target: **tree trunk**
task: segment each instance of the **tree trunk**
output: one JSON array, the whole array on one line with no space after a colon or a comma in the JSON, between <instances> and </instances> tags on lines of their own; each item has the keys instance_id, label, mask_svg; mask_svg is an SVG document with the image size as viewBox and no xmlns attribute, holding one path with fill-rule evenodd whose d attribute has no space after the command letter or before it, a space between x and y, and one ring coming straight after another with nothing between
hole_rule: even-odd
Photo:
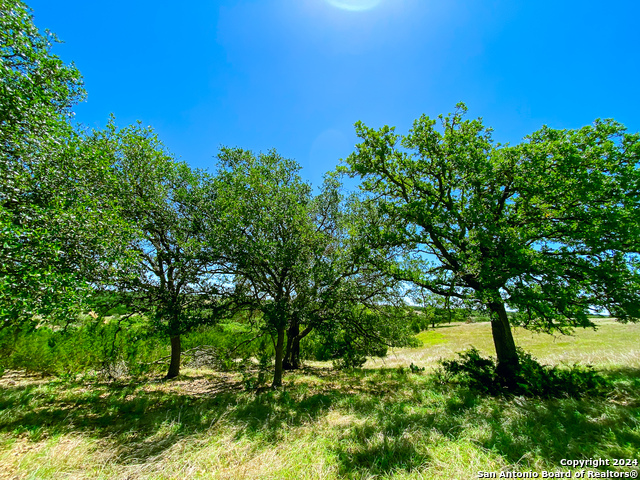
<instances>
[{"instance_id":1,"label":"tree trunk","mask_svg":"<svg viewBox=\"0 0 640 480\"><path fill-rule=\"evenodd\" d=\"M299 359L295 357L299 357L299 337L300 331L298 322L293 321L287 332L287 341L283 364L283 370L291 370L299 368ZM297 356L296 353L296 344L297 346Z\"/></svg>"},{"instance_id":2,"label":"tree trunk","mask_svg":"<svg viewBox=\"0 0 640 480\"><path fill-rule=\"evenodd\" d=\"M277 332L277 341L275 347L275 367L274 376L273 380L272 387L280 387L282 384L283 364L284 350L284 346L285 328L279 328Z\"/></svg>"},{"instance_id":3,"label":"tree trunk","mask_svg":"<svg viewBox=\"0 0 640 480\"><path fill-rule=\"evenodd\" d=\"M178 376L180 372L181 346L181 343L180 334L170 337L171 345L171 359L169 369L166 378L170 379Z\"/></svg>"},{"instance_id":4,"label":"tree trunk","mask_svg":"<svg viewBox=\"0 0 640 480\"><path fill-rule=\"evenodd\" d=\"M300 369L300 336L295 336L292 343L292 348L290 357L291 365L291 369Z\"/></svg>"},{"instance_id":5,"label":"tree trunk","mask_svg":"<svg viewBox=\"0 0 640 480\"><path fill-rule=\"evenodd\" d=\"M504 379L509 386L515 383L515 377L519 371L520 367L515 344L506 311L505 307L503 303L489 303L489 309L495 314L491 321L492 333L498 361L497 368L498 375Z\"/></svg>"},{"instance_id":6,"label":"tree trunk","mask_svg":"<svg viewBox=\"0 0 640 480\"><path fill-rule=\"evenodd\" d=\"M308 325L301 333L299 323L295 327L295 335L291 336L287 343L287 351L285 355L285 364L289 363L289 368L285 367L285 369L298 369L301 367L300 356L300 341L304 338L314 329L313 325Z\"/></svg>"}]
</instances>

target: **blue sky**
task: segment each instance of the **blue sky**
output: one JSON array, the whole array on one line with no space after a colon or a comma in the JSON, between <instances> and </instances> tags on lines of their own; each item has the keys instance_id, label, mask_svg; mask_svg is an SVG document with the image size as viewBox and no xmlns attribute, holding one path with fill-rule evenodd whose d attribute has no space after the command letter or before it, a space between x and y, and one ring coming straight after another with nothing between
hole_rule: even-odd
<instances>
[{"instance_id":1,"label":"blue sky","mask_svg":"<svg viewBox=\"0 0 640 480\"><path fill-rule=\"evenodd\" d=\"M207 1L118 0L91 2L84 0L27 0L39 29L49 28L65 42L53 49L64 61L74 62L84 76L88 99L76 108L76 120L92 128L102 128L112 112L121 127L138 120L153 127L173 154L195 167L213 169L220 145L237 146L258 152L274 148L285 157L296 159L303 166L302 175L318 186L323 175L353 150L357 141L352 124L359 120L372 127L397 126L397 133L405 133L418 116L451 112L458 101L466 102L470 116L481 117L493 128L496 141L515 143L544 124L557 128L578 128L598 118L615 118L634 132L640 130L640 27L640 3L633 1L403 0L281 0Z\"/></svg>"}]
</instances>

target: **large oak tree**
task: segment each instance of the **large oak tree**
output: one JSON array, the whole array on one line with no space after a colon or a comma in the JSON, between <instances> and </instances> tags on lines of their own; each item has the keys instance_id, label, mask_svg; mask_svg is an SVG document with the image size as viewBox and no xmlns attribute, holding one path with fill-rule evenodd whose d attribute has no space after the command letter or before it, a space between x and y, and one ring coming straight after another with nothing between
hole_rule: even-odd
<instances>
[{"instance_id":1,"label":"large oak tree","mask_svg":"<svg viewBox=\"0 0 640 480\"><path fill-rule=\"evenodd\" d=\"M82 100L84 93L81 75L73 65L67 65L51 51L57 38L49 32L41 32L34 24L30 9L20 0L0 0L0 178L0 328L32 326L39 321L70 320L74 310L88 295L91 281L102 266L112 261L122 253L118 240L126 229L111 201L107 187L110 173L107 161L86 142L86 138L71 123L73 105Z\"/></svg>"},{"instance_id":2,"label":"large oak tree","mask_svg":"<svg viewBox=\"0 0 640 480\"><path fill-rule=\"evenodd\" d=\"M230 302L225 286L226 280L217 267L217 254L214 243L206 241L200 214L204 210L211 179L206 173L192 169L185 163L176 161L150 129L132 126L119 130L111 122L106 130L95 134L92 139L97 149L110 158L110 168L113 172L112 195L115 199L119 213L130 229L127 245L130 254L126 262L112 265L111 278L103 278L98 286L119 292L119 299L128 305L131 310L146 314L155 325L156 330L168 337L171 345L171 359L166 378L179 376L181 355L181 336L197 326L217 322L221 316L231 313Z\"/></svg>"},{"instance_id":3,"label":"large oak tree","mask_svg":"<svg viewBox=\"0 0 640 480\"><path fill-rule=\"evenodd\" d=\"M622 321L640 319L640 277L638 257L640 250L640 138L612 120L599 121L577 130L556 130L546 127L526 137L523 143L513 146L496 144L481 120L465 120L466 107L460 103L454 115L440 116L441 130L437 129L435 120L423 115L405 137L396 135L393 128L372 129L358 122L355 129L362 141L346 161L349 174L360 177L369 202L377 204L386 220L382 225L374 225L369 231L370 245L396 248L397 262L380 261L379 265L396 276L441 295L475 301L491 311L491 325L498 361L498 373L508 380L519 371L519 364L507 309L517 310L516 322L531 329L564 331L576 326L592 326L588 313L605 309Z\"/></svg>"}]
</instances>

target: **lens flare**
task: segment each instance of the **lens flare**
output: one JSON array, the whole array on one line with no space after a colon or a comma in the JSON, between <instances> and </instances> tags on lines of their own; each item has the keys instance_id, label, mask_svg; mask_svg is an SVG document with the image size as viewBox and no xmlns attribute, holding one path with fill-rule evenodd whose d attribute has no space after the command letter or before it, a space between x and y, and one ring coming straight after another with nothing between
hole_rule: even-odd
<instances>
[{"instance_id":1,"label":"lens flare","mask_svg":"<svg viewBox=\"0 0 640 480\"><path fill-rule=\"evenodd\" d=\"M369 10L375 7L380 4L382 0L327 0L328 3L333 6L344 10L353 11L362 11Z\"/></svg>"}]
</instances>

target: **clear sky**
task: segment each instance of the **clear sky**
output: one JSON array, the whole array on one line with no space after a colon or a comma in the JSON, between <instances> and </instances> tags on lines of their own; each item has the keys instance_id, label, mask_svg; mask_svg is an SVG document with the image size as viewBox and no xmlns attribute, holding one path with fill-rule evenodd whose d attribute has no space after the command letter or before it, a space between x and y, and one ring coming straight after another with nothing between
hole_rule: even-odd
<instances>
[{"instance_id":1,"label":"clear sky","mask_svg":"<svg viewBox=\"0 0 640 480\"><path fill-rule=\"evenodd\" d=\"M497 141L515 143L544 124L557 128L578 128L598 118L614 118L635 132L640 130L640 1L454 0L194 0L182 2L159 0L27 0L39 29L49 28L65 42L53 49L66 62L73 61L84 76L88 101L76 107L76 120L90 127L101 128L113 112L120 127L138 120L153 127L173 154L195 167L213 169L219 146L237 146L257 152L274 148L285 157L296 159L303 167L303 176L318 186L324 172L333 168L352 151L357 139L352 125L359 119L370 127L397 126L397 133L406 133L416 117L451 112L458 101L466 102L472 117L483 117Z\"/></svg>"}]
</instances>

